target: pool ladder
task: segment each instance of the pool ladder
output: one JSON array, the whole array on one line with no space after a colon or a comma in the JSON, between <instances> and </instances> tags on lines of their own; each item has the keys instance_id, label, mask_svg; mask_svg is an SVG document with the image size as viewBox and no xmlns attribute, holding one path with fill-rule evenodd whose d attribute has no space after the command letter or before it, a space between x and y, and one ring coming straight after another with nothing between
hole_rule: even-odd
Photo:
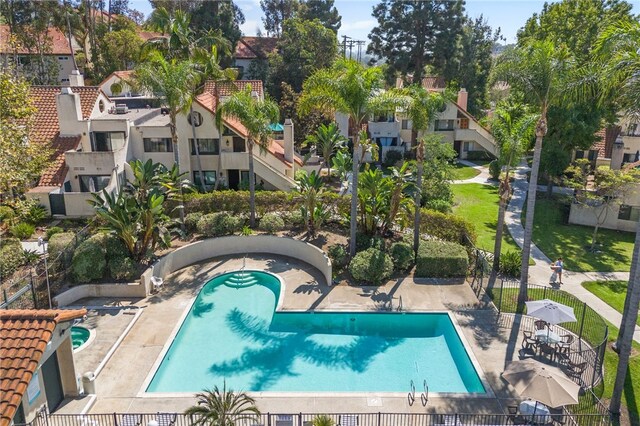
<instances>
[{"instance_id":1,"label":"pool ladder","mask_svg":"<svg viewBox=\"0 0 640 426\"><path fill-rule=\"evenodd\" d=\"M399 300L398 305L396 309L398 311L402 311L403 309L403 307L402 296L399 296Z\"/></svg>"},{"instance_id":2,"label":"pool ladder","mask_svg":"<svg viewBox=\"0 0 640 426\"><path fill-rule=\"evenodd\" d=\"M420 397L423 407L426 407L428 400L428 385L426 379L423 382L423 392L421 392ZM412 379L410 382L410 390L408 394L408 402L411 407L415 401L415 391L416 393L415 385Z\"/></svg>"}]
</instances>

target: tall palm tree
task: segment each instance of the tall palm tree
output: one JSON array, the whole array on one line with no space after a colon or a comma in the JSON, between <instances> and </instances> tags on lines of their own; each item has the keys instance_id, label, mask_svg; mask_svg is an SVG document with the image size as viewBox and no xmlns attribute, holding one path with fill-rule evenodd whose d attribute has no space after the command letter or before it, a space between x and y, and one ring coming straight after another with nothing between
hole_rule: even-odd
<instances>
[{"instance_id":1,"label":"tall palm tree","mask_svg":"<svg viewBox=\"0 0 640 426\"><path fill-rule=\"evenodd\" d=\"M315 170L308 174L303 174L296 179L298 186L298 191L302 199L302 205L301 209L307 229L308 235L313 238L316 234L316 232L328 215L328 211L325 209L321 199L325 192L323 179Z\"/></svg>"},{"instance_id":2,"label":"tall palm tree","mask_svg":"<svg viewBox=\"0 0 640 426\"><path fill-rule=\"evenodd\" d=\"M255 400L244 393L226 389L226 380L221 391L216 385L212 390L206 390L203 392L196 394L197 404L187 409L184 414L191 416L193 420L193 425L202 426L234 426L249 420L255 421L260 417L260 412L255 405Z\"/></svg>"},{"instance_id":3,"label":"tall palm tree","mask_svg":"<svg viewBox=\"0 0 640 426\"><path fill-rule=\"evenodd\" d=\"M221 122L223 117L228 117L236 119L247 129L247 144L249 156L249 179L250 201L250 224L253 228L255 224L255 189L254 166L254 156L253 152L255 144L257 143L261 151L265 151L271 141L270 137L272 136L271 124L277 121L279 117L279 109L277 104L269 99L261 99L253 97L251 85L247 85L245 89L234 93L218 107L216 121Z\"/></svg>"},{"instance_id":4,"label":"tall palm tree","mask_svg":"<svg viewBox=\"0 0 640 426\"><path fill-rule=\"evenodd\" d=\"M356 249L356 236L358 205L358 180L360 149L360 131L372 115L377 113L394 111L396 106L402 104L402 96L394 90L384 91L384 75L380 67L371 67L367 68L354 60L338 59L330 68L318 70L307 79L304 83L299 105L302 112L308 112L314 109L319 109L328 114L342 113L348 116L353 137L353 166L351 187L352 191L350 221L350 255L354 257Z\"/></svg>"},{"instance_id":5,"label":"tall palm tree","mask_svg":"<svg viewBox=\"0 0 640 426\"><path fill-rule=\"evenodd\" d=\"M604 98L614 99L629 116L640 116L640 22L619 22L605 29L600 36L596 44L596 58L604 65L600 80L604 89ZM624 309L616 346L619 355L617 372L609 409L613 413L619 416L624 385L627 376L635 326L637 321L640 304L640 222L636 231L635 245L630 270L630 275Z\"/></svg>"},{"instance_id":6,"label":"tall palm tree","mask_svg":"<svg viewBox=\"0 0 640 426\"><path fill-rule=\"evenodd\" d=\"M169 109L170 128L175 164L179 165L179 152L178 133L176 123L177 114L189 112L194 96L194 90L197 83L197 73L192 62L188 60L166 59L157 51L153 51L147 56L147 60L139 65L135 70L133 84L162 97L164 104ZM179 207L182 226L184 227L184 212L181 204Z\"/></svg>"},{"instance_id":7,"label":"tall palm tree","mask_svg":"<svg viewBox=\"0 0 640 426\"><path fill-rule=\"evenodd\" d=\"M536 106L539 112L539 116L535 129L536 138L529 182L522 256L522 263L518 301L518 310L524 310L524 303L527 299L528 272L538 178L543 139L547 132L547 113L550 105L555 102L563 96L563 87L561 79L567 73L569 66L568 58L559 51L551 41L535 41L527 45L507 50L498 59L494 68L493 80L503 80L523 93L526 102Z\"/></svg>"},{"instance_id":8,"label":"tall palm tree","mask_svg":"<svg viewBox=\"0 0 640 426\"><path fill-rule=\"evenodd\" d=\"M414 202L415 209L413 229L414 233L414 239L413 243L415 256L417 256L420 236L422 181L424 170L424 143L423 134L428 128L439 112L445 106L445 100L442 94L430 92L419 85L412 85L403 90L406 97L404 107L406 116L411 120L412 126L412 130L417 138L416 155L417 170L416 187L416 192Z\"/></svg>"},{"instance_id":9,"label":"tall palm tree","mask_svg":"<svg viewBox=\"0 0 640 426\"><path fill-rule=\"evenodd\" d=\"M315 145L316 149L322 156L324 161L320 166L318 173L321 173L323 165L327 167L327 176L329 176L330 172L331 159L336 151L342 148L347 140L344 136L341 135L336 123L332 121L329 125L321 124L315 132L307 137L305 141L306 145Z\"/></svg>"},{"instance_id":10,"label":"tall palm tree","mask_svg":"<svg viewBox=\"0 0 640 426\"><path fill-rule=\"evenodd\" d=\"M499 207L495 240L493 269L497 271L499 269L504 220L507 202L510 194L510 175L511 167L519 163L533 136L538 115L528 113L524 104L505 104L495 112L491 121L491 130L498 146L500 164L505 167L505 173L500 182L499 191Z\"/></svg>"}]
</instances>

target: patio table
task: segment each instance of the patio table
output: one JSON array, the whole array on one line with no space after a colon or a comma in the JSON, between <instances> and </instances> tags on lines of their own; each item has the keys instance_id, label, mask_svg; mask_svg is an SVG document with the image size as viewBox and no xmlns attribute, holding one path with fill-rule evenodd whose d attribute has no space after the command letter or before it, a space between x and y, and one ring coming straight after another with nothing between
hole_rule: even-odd
<instances>
[{"instance_id":1,"label":"patio table","mask_svg":"<svg viewBox=\"0 0 640 426\"><path fill-rule=\"evenodd\" d=\"M546 405L534 400L526 400L521 402L519 409L520 413L526 420L530 420L534 423L539 424L546 424L552 421L550 413L550 409Z\"/></svg>"},{"instance_id":2,"label":"patio table","mask_svg":"<svg viewBox=\"0 0 640 426\"><path fill-rule=\"evenodd\" d=\"M559 335L549 330L536 330L535 335L536 340L545 343L550 344L554 344L559 343L563 340Z\"/></svg>"}]
</instances>

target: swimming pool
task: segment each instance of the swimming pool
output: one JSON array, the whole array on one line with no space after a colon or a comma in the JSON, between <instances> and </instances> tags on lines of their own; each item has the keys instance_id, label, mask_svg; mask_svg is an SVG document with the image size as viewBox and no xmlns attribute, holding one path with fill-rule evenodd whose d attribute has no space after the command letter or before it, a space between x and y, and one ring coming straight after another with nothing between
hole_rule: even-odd
<instances>
[{"instance_id":1,"label":"swimming pool","mask_svg":"<svg viewBox=\"0 0 640 426\"><path fill-rule=\"evenodd\" d=\"M296 392L408 392L411 380L420 388L425 379L431 392L484 393L485 389L448 314L444 313L290 312L275 312L280 292L280 280L269 273L252 271L239 278L237 273L221 275L206 283L196 298L148 386L146 392L195 392L218 385L225 379L228 387L242 391Z\"/></svg>"}]
</instances>

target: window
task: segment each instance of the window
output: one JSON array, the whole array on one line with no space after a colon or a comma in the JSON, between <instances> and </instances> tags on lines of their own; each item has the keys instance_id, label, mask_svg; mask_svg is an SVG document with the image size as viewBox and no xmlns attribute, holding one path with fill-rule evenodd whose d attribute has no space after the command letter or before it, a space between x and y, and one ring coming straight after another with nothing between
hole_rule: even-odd
<instances>
[{"instance_id":1,"label":"window","mask_svg":"<svg viewBox=\"0 0 640 426\"><path fill-rule=\"evenodd\" d=\"M640 218L640 207L631 206L623 204L619 207L618 220L625 220L638 222Z\"/></svg>"},{"instance_id":2,"label":"window","mask_svg":"<svg viewBox=\"0 0 640 426\"><path fill-rule=\"evenodd\" d=\"M202 114L196 111L192 111L192 113L187 116L188 123L191 125L193 123L194 127L198 127L202 125L203 121L203 119Z\"/></svg>"},{"instance_id":3,"label":"window","mask_svg":"<svg viewBox=\"0 0 640 426\"><path fill-rule=\"evenodd\" d=\"M640 136L640 126L637 125L639 124L634 123L629 125L626 134L629 136Z\"/></svg>"},{"instance_id":4,"label":"window","mask_svg":"<svg viewBox=\"0 0 640 426\"><path fill-rule=\"evenodd\" d=\"M463 151L466 152L470 151L470 142L463 142Z\"/></svg>"},{"instance_id":5,"label":"window","mask_svg":"<svg viewBox=\"0 0 640 426\"><path fill-rule=\"evenodd\" d=\"M205 181L204 182L205 186L214 186L215 184L216 176L216 172L214 171L203 171ZM199 171L194 171L193 174L193 181L196 186L199 187L201 186L200 174Z\"/></svg>"},{"instance_id":6,"label":"window","mask_svg":"<svg viewBox=\"0 0 640 426\"><path fill-rule=\"evenodd\" d=\"M402 130L410 130L412 129L412 125L411 121L407 119L403 119L401 123L401 126Z\"/></svg>"},{"instance_id":7,"label":"window","mask_svg":"<svg viewBox=\"0 0 640 426\"><path fill-rule=\"evenodd\" d=\"M435 130L438 131L442 131L453 130L454 128L454 121L456 120L435 120Z\"/></svg>"},{"instance_id":8,"label":"window","mask_svg":"<svg viewBox=\"0 0 640 426\"><path fill-rule=\"evenodd\" d=\"M173 146L170 138L143 138L144 146L144 152L173 152Z\"/></svg>"},{"instance_id":9,"label":"window","mask_svg":"<svg viewBox=\"0 0 640 426\"><path fill-rule=\"evenodd\" d=\"M585 151L581 150L577 150L575 154L575 159L580 159L584 158Z\"/></svg>"},{"instance_id":10,"label":"window","mask_svg":"<svg viewBox=\"0 0 640 426\"><path fill-rule=\"evenodd\" d=\"M101 191L107 187L109 183L110 179L110 175L79 175L80 185L80 192L97 192Z\"/></svg>"},{"instance_id":11,"label":"window","mask_svg":"<svg viewBox=\"0 0 640 426\"><path fill-rule=\"evenodd\" d=\"M219 139L207 138L197 138L199 154L204 155L219 155ZM194 140L190 138L189 141L191 149L191 154L196 155Z\"/></svg>"},{"instance_id":12,"label":"window","mask_svg":"<svg viewBox=\"0 0 640 426\"><path fill-rule=\"evenodd\" d=\"M249 171L241 171L241 183L248 185L249 185ZM254 182L255 180L255 175L254 177Z\"/></svg>"},{"instance_id":13,"label":"window","mask_svg":"<svg viewBox=\"0 0 640 426\"><path fill-rule=\"evenodd\" d=\"M65 61L69 59L69 57L65 56L58 56L58 60Z\"/></svg>"},{"instance_id":14,"label":"window","mask_svg":"<svg viewBox=\"0 0 640 426\"><path fill-rule=\"evenodd\" d=\"M103 100L101 100L103 99L99 100L98 107L99 105L99 110L100 112L104 112L105 108L105 104Z\"/></svg>"},{"instance_id":15,"label":"window","mask_svg":"<svg viewBox=\"0 0 640 426\"><path fill-rule=\"evenodd\" d=\"M124 146L125 136L125 132L92 132L91 135L92 151L97 152L108 152L116 150L121 148Z\"/></svg>"}]
</instances>

